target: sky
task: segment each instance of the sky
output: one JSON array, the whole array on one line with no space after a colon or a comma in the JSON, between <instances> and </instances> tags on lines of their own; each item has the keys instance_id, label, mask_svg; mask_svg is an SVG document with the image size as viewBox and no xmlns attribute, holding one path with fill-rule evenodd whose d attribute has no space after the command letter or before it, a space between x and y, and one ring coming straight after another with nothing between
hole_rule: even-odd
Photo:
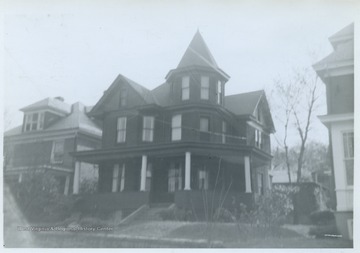
<instances>
[{"instance_id":1,"label":"sky","mask_svg":"<svg viewBox=\"0 0 360 253\"><path fill-rule=\"evenodd\" d=\"M3 104L5 115L5 129L20 125L22 121L22 114L19 109L47 97L61 96L70 104L80 101L86 105L94 105L119 74L123 75L150 89L162 84L168 71L176 67L198 28L220 68L232 77L226 85L226 95L263 89L269 94L274 88L274 80L279 79L286 80L291 77L293 69L307 68L330 53L332 48L327 38L354 21L359 5L354 1L205 1L46 1L14 1L4 2L3 35L4 48L2 61L4 67ZM325 85L320 85L322 97L319 108L316 112L310 139L326 143L328 139L327 129L319 121L316 116L326 114ZM277 135L282 136L281 124L274 119ZM294 144L298 141L294 136L289 140Z\"/></svg>"}]
</instances>

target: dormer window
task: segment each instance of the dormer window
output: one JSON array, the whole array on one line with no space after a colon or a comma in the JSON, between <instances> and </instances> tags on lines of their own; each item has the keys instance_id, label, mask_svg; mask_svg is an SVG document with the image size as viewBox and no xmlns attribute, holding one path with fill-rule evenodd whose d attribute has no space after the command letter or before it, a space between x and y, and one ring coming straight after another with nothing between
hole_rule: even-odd
<instances>
[{"instance_id":1,"label":"dormer window","mask_svg":"<svg viewBox=\"0 0 360 253\"><path fill-rule=\"evenodd\" d=\"M38 112L34 113L30 113L25 115L25 121L24 128L24 132L32 131L41 130L43 129L44 121L44 113L42 112Z\"/></svg>"},{"instance_id":2,"label":"dormer window","mask_svg":"<svg viewBox=\"0 0 360 253\"><path fill-rule=\"evenodd\" d=\"M182 77L182 100L187 100L189 99L190 91L190 80L189 76L186 76Z\"/></svg>"},{"instance_id":3,"label":"dormer window","mask_svg":"<svg viewBox=\"0 0 360 253\"><path fill-rule=\"evenodd\" d=\"M121 88L120 91L120 107L124 107L127 106L127 89L125 88Z\"/></svg>"},{"instance_id":4,"label":"dormer window","mask_svg":"<svg viewBox=\"0 0 360 253\"><path fill-rule=\"evenodd\" d=\"M221 81L218 81L217 86L217 103L221 105L222 103L222 86Z\"/></svg>"},{"instance_id":5,"label":"dormer window","mask_svg":"<svg viewBox=\"0 0 360 253\"><path fill-rule=\"evenodd\" d=\"M201 99L208 100L209 98L209 77L207 76L201 76Z\"/></svg>"}]
</instances>

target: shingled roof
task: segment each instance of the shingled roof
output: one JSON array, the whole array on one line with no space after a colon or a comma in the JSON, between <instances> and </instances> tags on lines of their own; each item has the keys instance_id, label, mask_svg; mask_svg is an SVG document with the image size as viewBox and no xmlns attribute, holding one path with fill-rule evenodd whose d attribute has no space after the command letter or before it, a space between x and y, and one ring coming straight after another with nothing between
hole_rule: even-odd
<instances>
[{"instance_id":1,"label":"shingled roof","mask_svg":"<svg viewBox=\"0 0 360 253\"><path fill-rule=\"evenodd\" d=\"M342 67L349 67L353 68L354 62L354 23L349 25L333 35L329 39L332 44L334 48L333 52L318 62L313 65L313 67L318 73L322 78L322 72L332 69Z\"/></svg>"},{"instance_id":2,"label":"shingled roof","mask_svg":"<svg viewBox=\"0 0 360 253\"><path fill-rule=\"evenodd\" d=\"M82 131L82 132L98 136L100 137L102 135L102 131L101 127L97 125L94 121L87 116L86 111L86 107L82 103L78 102L72 105L66 104L66 108L70 108L69 113L53 123L52 125L45 129L40 131L30 132L26 133L41 133L49 131L63 130L68 129L77 129ZM8 137L9 136L14 136L22 134L22 126L18 126L5 132L4 136ZM48 101L48 99L45 99L33 104L37 107L30 106L26 107L31 109L38 108L37 105L41 105L41 109L44 104L44 101Z\"/></svg>"},{"instance_id":3,"label":"shingled roof","mask_svg":"<svg viewBox=\"0 0 360 253\"><path fill-rule=\"evenodd\" d=\"M20 109L20 111L26 112L31 111L43 109L52 109L61 113L65 113L66 114L70 113L71 109L71 107L69 104L65 103L61 100L58 98L52 98L50 97L34 103L30 105Z\"/></svg>"},{"instance_id":4,"label":"shingled roof","mask_svg":"<svg viewBox=\"0 0 360 253\"><path fill-rule=\"evenodd\" d=\"M238 94L233 95L225 96L225 107L236 115L249 115L253 114L264 92L263 90L260 90L256 91Z\"/></svg>"},{"instance_id":5,"label":"shingled roof","mask_svg":"<svg viewBox=\"0 0 360 253\"><path fill-rule=\"evenodd\" d=\"M222 69L220 69L210 51L203 38L198 30L191 41L188 47L178 65L176 69L170 70L166 77L167 80L175 71L187 70L195 67L200 68L209 69L217 72L221 75L226 79L229 79L229 75L225 73Z\"/></svg>"}]
</instances>

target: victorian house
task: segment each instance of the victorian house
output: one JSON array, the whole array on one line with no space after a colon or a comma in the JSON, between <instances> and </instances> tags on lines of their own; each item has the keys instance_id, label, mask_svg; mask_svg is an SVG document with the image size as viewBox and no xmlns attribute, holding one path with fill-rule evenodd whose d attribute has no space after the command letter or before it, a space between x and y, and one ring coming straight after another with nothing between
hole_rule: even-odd
<instances>
[{"instance_id":1,"label":"victorian house","mask_svg":"<svg viewBox=\"0 0 360 253\"><path fill-rule=\"evenodd\" d=\"M133 209L145 204L158 203L174 203L177 207L196 210L204 206L204 199L212 195L212 200L224 202L224 207L241 203L251 206L257 195L266 193L270 186L268 172L271 163L270 144L270 136L274 131L274 125L265 94L262 90L226 96L226 84L230 77L217 64L198 31L191 42L177 67L167 73L165 82L154 89L150 90L121 75L119 75L88 114L103 123L102 148L98 149L71 153L77 158L74 181L78 180L77 173L83 162L99 165L99 193L91 196L81 204L83 208L91 208L96 201L96 208L119 209ZM207 203L211 202L209 197Z\"/></svg>"},{"instance_id":2,"label":"victorian house","mask_svg":"<svg viewBox=\"0 0 360 253\"><path fill-rule=\"evenodd\" d=\"M14 128L4 133L4 177L6 182L11 183L22 183L32 173L37 173L49 175L54 181L57 186L57 191L66 195L74 192L78 194L80 180L74 182L75 160L70 154L70 152L100 148L102 131L98 123L91 119L87 114L91 107L87 107L79 102L71 105L64 102L64 99L60 97L54 98L47 98L25 107L20 110L24 113L22 125ZM84 164L82 174L83 179L96 177L98 169L91 164Z\"/></svg>"},{"instance_id":3,"label":"victorian house","mask_svg":"<svg viewBox=\"0 0 360 253\"><path fill-rule=\"evenodd\" d=\"M352 239L353 227L353 196L354 174L354 24L350 24L329 38L329 40L334 50L332 53L314 65L313 67L326 86L327 114L319 117L322 123L328 127L330 139L330 147L332 151L332 158L335 181L335 186L337 206L335 215L337 226L343 237Z\"/></svg>"}]
</instances>

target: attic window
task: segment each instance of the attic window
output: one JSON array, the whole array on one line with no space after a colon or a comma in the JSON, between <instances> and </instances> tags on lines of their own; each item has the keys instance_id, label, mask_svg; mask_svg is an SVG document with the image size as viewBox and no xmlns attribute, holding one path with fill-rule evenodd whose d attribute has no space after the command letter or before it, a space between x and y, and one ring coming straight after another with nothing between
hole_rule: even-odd
<instances>
[{"instance_id":1,"label":"attic window","mask_svg":"<svg viewBox=\"0 0 360 253\"><path fill-rule=\"evenodd\" d=\"M120 107L128 106L127 105L127 99L128 93L126 88L121 88L120 91Z\"/></svg>"},{"instance_id":2,"label":"attic window","mask_svg":"<svg viewBox=\"0 0 360 253\"><path fill-rule=\"evenodd\" d=\"M30 113L25 115L24 132L39 130L41 130L43 129L44 121L44 113L42 112L38 112L34 113Z\"/></svg>"}]
</instances>

